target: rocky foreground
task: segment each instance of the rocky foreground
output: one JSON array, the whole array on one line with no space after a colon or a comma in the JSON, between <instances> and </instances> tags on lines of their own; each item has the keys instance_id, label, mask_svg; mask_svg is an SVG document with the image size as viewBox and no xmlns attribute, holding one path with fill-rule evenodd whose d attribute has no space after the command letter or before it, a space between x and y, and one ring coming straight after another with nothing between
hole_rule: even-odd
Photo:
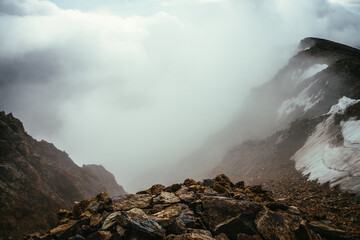
<instances>
[{"instance_id":1,"label":"rocky foreground","mask_svg":"<svg viewBox=\"0 0 360 240\"><path fill-rule=\"evenodd\" d=\"M90 240L95 239L107 240L112 239L186 239L209 240L213 239L224 240L229 239L246 240L279 239L317 240L324 239L360 239L355 236L347 236L345 232L334 227L330 221L311 221L309 217L297 207L289 205L284 199L274 199L271 192L265 190L259 185L245 187L244 182L232 183L229 178L221 174L212 179L206 179L200 182L190 179L185 180L182 184L174 184L167 187L157 184L146 190L133 194L129 194L111 198L104 192L89 200L84 200L76 204L71 211L60 210L58 214L59 222L58 226L45 235L35 234L27 237L27 239L68 239L77 240L86 239Z\"/></svg>"}]
</instances>

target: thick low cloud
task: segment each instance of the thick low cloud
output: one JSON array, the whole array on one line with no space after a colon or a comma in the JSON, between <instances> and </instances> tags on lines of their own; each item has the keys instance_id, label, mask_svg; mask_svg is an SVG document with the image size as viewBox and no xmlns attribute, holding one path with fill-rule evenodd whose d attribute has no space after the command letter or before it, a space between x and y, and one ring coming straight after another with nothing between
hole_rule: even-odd
<instances>
[{"instance_id":1,"label":"thick low cloud","mask_svg":"<svg viewBox=\"0 0 360 240\"><path fill-rule=\"evenodd\" d=\"M258 85L269 79L287 60L295 52L298 41L307 36L323 37L355 46L359 45L360 21L359 12L347 6L351 3L329 2L322 0L290 1L285 0L257 1L208 0L134 1L108 1L104 6L98 1L79 1L73 4L69 1L3 0L0 4L0 107L21 119L29 133L39 139L44 138L69 153L76 163L100 163L115 174L118 181L131 191L136 184L128 180L148 168L154 168L176 161L200 145L208 135L223 127L231 118L250 88ZM150 185L143 176L144 187Z\"/></svg>"}]
</instances>

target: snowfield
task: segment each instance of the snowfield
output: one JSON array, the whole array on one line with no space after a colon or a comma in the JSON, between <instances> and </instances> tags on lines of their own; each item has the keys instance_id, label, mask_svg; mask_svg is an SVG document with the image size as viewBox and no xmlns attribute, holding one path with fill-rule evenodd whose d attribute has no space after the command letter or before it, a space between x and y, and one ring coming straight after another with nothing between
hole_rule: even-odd
<instances>
[{"instance_id":1,"label":"snowfield","mask_svg":"<svg viewBox=\"0 0 360 240\"><path fill-rule=\"evenodd\" d=\"M315 131L307 140L303 147L297 151L292 158L295 162L295 167L305 175L309 174L309 180L317 180L321 183L330 182L331 186L340 184L343 189L354 191L360 191L360 120L356 120L342 121L339 126L335 124L334 119L335 113L343 113L347 107L359 102L360 100L356 100L344 97L339 100L338 104L332 106L329 112L330 116L316 127ZM335 145L334 140L340 133L343 137L343 141L337 142Z\"/></svg>"}]
</instances>

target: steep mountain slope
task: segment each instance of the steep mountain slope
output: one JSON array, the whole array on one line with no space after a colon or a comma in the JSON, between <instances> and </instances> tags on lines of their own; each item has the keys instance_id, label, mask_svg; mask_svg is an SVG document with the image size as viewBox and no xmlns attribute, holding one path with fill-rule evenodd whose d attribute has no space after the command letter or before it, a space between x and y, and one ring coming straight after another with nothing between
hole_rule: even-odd
<instances>
[{"instance_id":1,"label":"steep mountain slope","mask_svg":"<svg viewBox=\"0 0 360 240\"><path fill-rule=\"evenodd\" d=\"M260 112L265 113L268 126L279 128L296 119L304 119L293 122L288 129L277 133L261 141L246 142L235 147L228 152L216 171L231 171L230 176L236 178L245 178L256 177L264 180L272 176L284 165L291 165L290 159L295 160L295 168L305 174L309 174L310 180L318 180L322 183L330 182L332 186L339 184L344 189L359 192L360 188L360 135L359 114L358 110L360 98L360 51L343 45L320 39L305 39L300 44L300 48L304 49L291 59L287 67L281 70L273 80L256 90L260 94L254 94L251 99L258 98L258 102L266 101L272 95L271 104L266 109L258 108Z\"/></svg>"},{"instance_id":2,"label":"steep mountain slope","mask_svg":"<svg viewBox=\"0 0 360 240\"><path fill-rule=\"evenodd\" d=\"M88 165L84 165L82 166L82 170L86 172L90 175L94 175L98 179L100 184L101 184L106 188L106 192L110 195L108 196L114 196L125 193L125 191L122 186L119 186L116 181L114 176L109 172L101 165L90 164Z\"/></svg>"},{"instance_id":3,"label":"steep mountain slope","mask_svg":"<svg viewBox=\"0 0 360 240\"><path fill-rule=\"evenodd\" d=\"M42 141L38 142L26 133L21 122L10 114L6 115L4 112L0 112L0 197L1 201L0 214L0 236L18 236L22 233L28 232L34 229L46 230L50 227L56 225L56 216L55 212L60 208L71 207L75 200L81 200L92 196L100 192L107 191L107 187L111 186L110 191L113 195L125 193L122 187L116 184L114 177L106 178L102 177L112 175L104 169L98 167L98 171L92 171L87 167L83 169L76 165L65 152L58 150L53 144ZM110 181L105 183L102 180Z\"/></svg>"},{"instance_id":4,"label":"steep mountain slope","mask_svg":"<svg viewBox=\"0 0 360 240\"><path fill-rule=\"evenodd\" d=\"M181 169L189 175L199 175L198 169L202 169L206 166L204 172L200 173L200 177L205 177L210 174L208 169L220 163L228 149L244 141L262 139L288 127L291 122L298 119L315 118L329 112L330 108L334 105L344 96L354 99L360 99L360 50L327 40L314 38L306 38L300 42L298 53L290 59L288 64L276 74L274 78L253 90L249 95L234 119L229 125L206 141L202 147L181 161L177 170Z\"/></svg>"}]
</instances>

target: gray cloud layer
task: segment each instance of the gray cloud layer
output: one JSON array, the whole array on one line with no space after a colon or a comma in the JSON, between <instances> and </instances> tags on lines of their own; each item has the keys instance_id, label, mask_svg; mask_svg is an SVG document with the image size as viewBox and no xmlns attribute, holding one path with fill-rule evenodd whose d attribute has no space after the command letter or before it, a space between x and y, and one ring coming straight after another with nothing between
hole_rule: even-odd
<instances>
[{"instance_id":1,"label":"gray cloud layer","mask_svg":"<svg viewBox=\"0 0 360 240\"><path fill-rule=\"evenodd\" d=\"M287 60L295 51L297 42L307 36L323 37L357 46L360 42L355 36L360 36L359 13L352 8L351 12L343 5L322 0L290 1L281 0L263 1L202 0L138 1L98 8L94 7L91 11L65 10L48 1L30 0L1 0L0 5L0 107L23 120L30 135L53 142L60 148L68 152L77 163L101 163L115 174L119 182L132 191L134 185L129 179L146 169L175 161L200 145L208 135L225 125L237 109L249 89L269 79ZM143 176L144 187L150 185Z\"/></svg>"}]
</instances>

